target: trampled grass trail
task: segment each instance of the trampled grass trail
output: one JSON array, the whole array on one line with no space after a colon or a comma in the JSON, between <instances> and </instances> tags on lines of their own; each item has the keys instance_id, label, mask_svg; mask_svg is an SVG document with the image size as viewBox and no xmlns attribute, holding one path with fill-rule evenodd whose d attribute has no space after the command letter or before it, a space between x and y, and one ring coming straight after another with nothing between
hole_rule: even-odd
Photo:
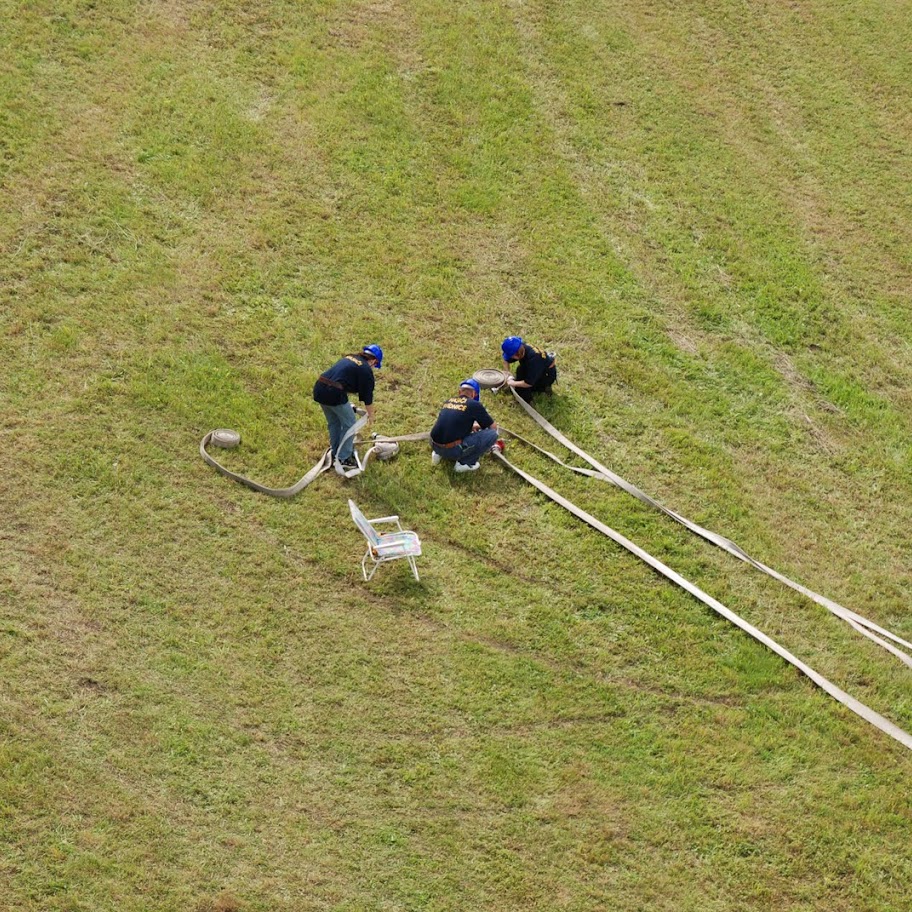
<instances>
[{"instance_id":1,"label":"trampled grass trail","mask_svg":"<svg viewBox=\"0 0 912 912\"><path fill-rule=\"evenodd\" d=\"M455 382L496 363L502 336L517 332L558 351L561 383L540 408L550 421L624 477L808 586L910 638L911 419L910 20L902 5L808 3L363 0L144 2L8 4L0 26L0 506L0 910L137 910L904 910L911 881L907 754L833 703L779 660L491 463L469 478L435 467L418 444L350 484L326 475L293 502L270 501L221 478L198 459L197 442L211 427L237 427L245 438L231 465L271 485L292 484L323 450L325 426L309 392L315 376L341 353L372 340L384 345L376 430L389 434L426 430ZM517 446L509 456L695 582L837 683L908 730L912 717L908 671L818 607L754 573L618 491L561 471ZM397 513L422 536L421 583L393 564L365 586L348 496L370 515ZM496 419L544 443L509 400L485 397Z\"/></svg>"}]
</instances>

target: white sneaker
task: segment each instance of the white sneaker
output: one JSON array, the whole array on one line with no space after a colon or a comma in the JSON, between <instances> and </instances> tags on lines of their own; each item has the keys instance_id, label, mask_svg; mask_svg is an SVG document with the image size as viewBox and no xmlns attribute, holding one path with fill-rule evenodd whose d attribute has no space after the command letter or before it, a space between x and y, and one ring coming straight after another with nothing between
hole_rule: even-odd
<instances>
[{"instance_id":1,"label":"white sneaker","mask_svg":"<svg viewBox=\"0 0 912 912\"><path fill-rule=\"evenodd\" d=\"M435 451L432 452L431 461L433 466L439 465L442 460L442 456Z\"/></svg>"},{"instance_id":2,"label":"white sneaker","mask_svg":"<svg viewBox=\"0 0 912 912\"><path fill-rule=\"evenodd\" d=\"M477 462L473 464L464 464L457 462L455 465L455 473L461 473L475 471L480 468L480 463Z\"/></svg>"}]
</instances>

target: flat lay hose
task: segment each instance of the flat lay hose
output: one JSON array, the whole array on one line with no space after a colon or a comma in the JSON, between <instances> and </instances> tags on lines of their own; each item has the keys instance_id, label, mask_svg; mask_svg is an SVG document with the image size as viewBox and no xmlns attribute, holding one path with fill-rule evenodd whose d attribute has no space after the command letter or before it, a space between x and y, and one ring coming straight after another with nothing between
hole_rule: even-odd
<instances>
[{"instance_id":1,"label":"flat lay hose","mask_svg":"<svg viewBox=\"0 0 912 912\"><path fill-rule=\"evenodd\" d=\"M549 434L594 467L594 471L570 466L553 454L505 428L501 429L571 471L610 482L645 503L654 507L720 548L807 596L850 624L855 629L896 656L907 665L912 666L912 659L904 652L871 631L875 631L894 642L912 648L911 644L867 619L795 582L751 557L740 547L725 537L704 528L666 507L604 466L558 431L511 387L514 398L532 419ZM823 677L765 634L620 534L581 509L536 478L513 465L496 449L493 454L513 471L555 502L635 555L676 584L775 652L802 672L821 688L858 715L908 748L912 749L912 736ZM484 387L498 389L504 386L510 377L505 371L481 370L473 376Z\"/></svg>"},{"instance_id":2,"label":"flat lay hose","mask_svg":"<svg viewBox=\"0 0 912 912\"><path fill-rule=\"evenodd\" d=\"M626 538L568 500L539 480L510 463L500 451L495 449L492 454L511 470L553 501L642 560L655 570L727 619L798 669L822 689L859 716L912 751L912 736L878 713L856 699L815 671L771 638L663 563Z\"/></svg>"},{"instance_id":3,"label":"flat lay hose","mask_svg":"<svg viewBox=\"0 0 912 912\"><path fill-rule=\"evenodd\" d=\"M740 547L725 537L702 527L666 507L607 468L569 440L511 388L514 398L532 419L550 435L593 467L586 469L569 465L545 449L502 427L502 431L533 448L556 463L576 473L611 483L670 517L704 539L815 601L912 667L912 658L893 644L898 644L912 650L912 644L856 613L788 578L751 557ZM844 691L804 663L782 646L653 556L540 481L512 464L496 447L492 452L504 465L553 501L630 552L794 666L822 689L859 716L906 747L912 750L912 736ZM290 498L301 492L321 474L333 466L331 452L328 448L316 464L295 484L286 488L270 488L225 468L206 450L209 444L231 449L239 444L241 436L235 431L220 429L208 433L200 443L200 455L208 464L227 477L268 496ZM373 443L356 469L342 472L349 479L365 471L372 455L377 454L382 460L397 451L399 442L429 440L428 432L392 437L374 435ZM486 388L501 388L509 377L503 371L487 370L477 371L474 378ZM343 438L343 443L356 435L367 422L366 416L356 421Z\"/></svg>"},{"instance_id":4,"label":"flat lay hose","mask_svg":"<svg viewBox=\"0 0 912 912\"><path fill-rule=\"evenodd\" d=\"M204 461L223 475L260 493L279 498L292 498L302 491L324 472L328 471L333 465L330 448L326 450L316 464L294 485L284 488L271 488L228 469L216 460L207 450L207 446L211 444L226 449L235 448L240 442L240 434L230 429L219 429L208 432L200 443L200 454ZM429 438L429 431L392 437L374 435L373 444L367 451L359 467L343 472L345 478L353 478L365 471L372 456L376 454L384 459L384 445L396 444L400 442L424 440ZM356 421L343 437L340 446L356 435L366 425L367 417L363 416Z\"/></svg>"},{"instance_id":5,"label":"flat lay hose","mask_svg":"<svg viewBox=\"0 0 912 912\"><path fill-rule=\"evenodd\" d=\"M594 467L594 471L569 466L553 454L509 432L555 462L575 472L610 482L645 503L659 510L686 528L730 554L804 595L845 621L857 631L878 644L912 668L912 657L892 644L896 643L912 651L912 644L866 618L792 580L750 556L739 546L727 538L703 527L665 506L603 465L567 438L511 388L515 399L531 418L550 435Z\"/></svg>"}]
</instances>

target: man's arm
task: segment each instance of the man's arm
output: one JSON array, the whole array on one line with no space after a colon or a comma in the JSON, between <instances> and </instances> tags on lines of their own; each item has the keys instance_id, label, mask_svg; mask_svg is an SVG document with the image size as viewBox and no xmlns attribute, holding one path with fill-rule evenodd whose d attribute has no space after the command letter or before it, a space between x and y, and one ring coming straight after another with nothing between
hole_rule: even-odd
<instances>
[{"instance_id":1,"label":"man's arm","mask_svg":"<svg viewBox=\"0 0 912 912\"><path fill-rule=\"evenodd\" d=\"M358 395L366 410L369 422L373 422L374 413L373 398L375 383L372 369L365 363L358 373Z\"/></svg>"},{"instance_id":2,"label":"man's arm","mask_svg":"<svg viewBox=\"0 0 912 912\"><path fill-rule=\"evenodd\" d=\"M522 372L524 380L513 385L522 388L534 388L545 375L547 368L547 364L546 360L536 348L528 347L523 363L524 369Z\"/></svg>"},{"instance_id":3,"label":"man's arm","mask_svg":"<svg viewBox=\"0 0 912 912\"><path fill-rule=\"evenodd\" d=\"M473 430L479 429L496 428L496 425L493 419L482 404L476 401L471 404L471 415L473 419Z\"/></svg>"}]
</instances>

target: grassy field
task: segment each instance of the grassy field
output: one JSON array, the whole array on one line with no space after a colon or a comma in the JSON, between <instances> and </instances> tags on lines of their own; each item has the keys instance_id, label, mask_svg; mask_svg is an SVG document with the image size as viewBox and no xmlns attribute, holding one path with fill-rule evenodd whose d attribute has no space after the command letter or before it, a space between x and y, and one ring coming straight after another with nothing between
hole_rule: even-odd
<instances>
[{"instance_id":1,"label":"grassy field","mask_svg":"<svg viewBox=\"0 0 912 912\"><path fill-rule=\"evenodd\" d=\"M221 478L198 459L198 439L214 426L239 428L245 443L225 460L270 485L292 484L325 446L325 423L309 395L315 375L343 352L373 340L385 346L375 429L387 435L425 430L458 379L498 361L500 338L516 332L558 351L561 382L541 411L565 433L629 480L803 583L911 638L912 530L912 20L904 2L547 0L106 0L8 0L0 20L0 776L0 910L224 912L446 910L827 910L907 910L912 885L909 753L843 709L776 657L491 462L470 478L434 467L420 444L350 483L328 474L294 501L269 500ZM817 606L745 567L619 492L510 446L511 458L655 554L872 707L912 731L909 671ZM347 515L350 496L371 516L395 512L424 539L420 584L395 564L364 585L358 565L363 543ZM545 442L507 397L486 400L504 425Z\"/></svg>"}]
</instances>

